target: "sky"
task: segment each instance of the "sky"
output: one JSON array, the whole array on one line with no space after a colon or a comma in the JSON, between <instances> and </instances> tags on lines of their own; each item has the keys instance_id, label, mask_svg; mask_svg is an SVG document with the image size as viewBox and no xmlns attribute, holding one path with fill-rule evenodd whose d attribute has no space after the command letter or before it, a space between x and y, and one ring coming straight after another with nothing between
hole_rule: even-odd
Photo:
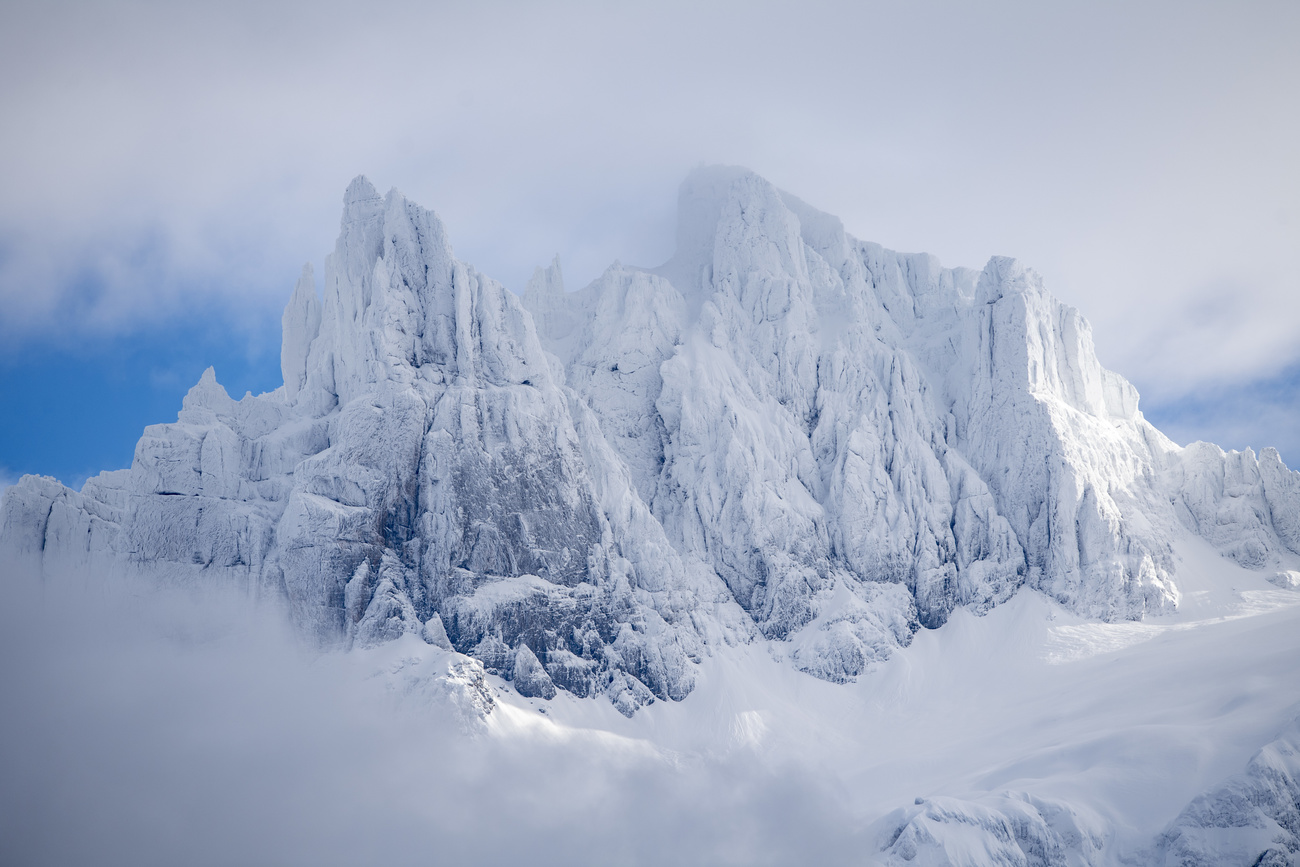
<instances>
[{"instance_id":1,"label":"sky","mask_svg":"<svg viewBox=\"0 0 1300 867\"><path fill-rule=\"evenodd\" d=\"M880 3L237 4L7 2L0 11L0 389L0 486L24 472L49 473L75 485L98 470L126 466L144 425L174 420L182 395L210 363L233 396L279 385L279 316L304 261L320 267L336 236L343 189L362 172L383 189L396 187L443 217L458 255L518 292L535 266L558 254L570 289L580 288L615 260L654 266L671 255L676 186L695 165L743 164L815 206L842 217L850 234L904 251L931 251L946 264L979 267L992 255L1014 255L1041 272L1050 290L1091 319L1101 361L1138 385L1146 415L1180 443L1204 438L1232 448L1278 446L1292 466L1300 464L1300 9L1294 2Z\"/></svg>"}]
</instances>

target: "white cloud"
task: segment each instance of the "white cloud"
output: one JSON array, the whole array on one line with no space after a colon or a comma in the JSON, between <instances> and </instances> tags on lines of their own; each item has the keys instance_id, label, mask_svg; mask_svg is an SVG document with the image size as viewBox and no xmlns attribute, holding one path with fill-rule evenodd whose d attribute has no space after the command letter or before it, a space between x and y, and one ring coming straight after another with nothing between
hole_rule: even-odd
<instances>
[{"instance_id":1,"label":"white cloud","mask_svg":"<svg viewBox=\"0 0 1300 867\"><path fill-rule=\"evenodd\" d=\"M576 287L615 259L649 265L669 255L675 183L699 161L746 164L820 208L839 214L855 235L900 249L933 251L948 264L981 265L992 254L1014 254L1040 270L1053 290L1093 319L1102 359L1162 402L1206 384L1269 375L1298 357L1300 298L1293 264L1300 255L1300 168L1291 151L1300 134L1300 8L1292 4L993 4L658 4L642 6L481 4L455 9L424 5L140 5L7 7L0 50L0 185L0 329L12 344L77 329L126 331L208 302L276 315L304 259L318 260L332 244L342 188L356 172L395 186L442 214L461 255L514 288L557 251Z\"/></svg>"},{"instance_id":2,"label":"white cloud","mask_svg":"<svg viewBox=\"0 0 1300 867\"><path fill-rule=\"evenodd\" d=\"M1147 417L1176 442L1185 444L1197 440L1213 442L1226 449L1243 450L1250 447L1258 454L1265 446L1277 448L1285 462L1294 467L1300 464L1300 365L1285 371L1280 375L1252 382L1209 385L1164 404L1152 404L1144 409Z\"/></svg>"},{"instance_id":3,"label":"white cloud","mask_svg":"<svg viewBox=\"0 0 1300 867\"><path fill-rule=\"evenodd\" d=\"M0 612L0 685L7 709L0 719L0 830L8 856L23 863L170 864L384 864L856 863L863 843L834 786L797 771L757 765L751 756L671 760L594 737L498 739L466 736L447 706L396 703L380 678L364 679L341 658L308 656L269 614L226 599L212 587L198 596L108 587L95 575L93 593L80 578L73 585L9 583L9 602Z\"/></svg>"}]
</instances>

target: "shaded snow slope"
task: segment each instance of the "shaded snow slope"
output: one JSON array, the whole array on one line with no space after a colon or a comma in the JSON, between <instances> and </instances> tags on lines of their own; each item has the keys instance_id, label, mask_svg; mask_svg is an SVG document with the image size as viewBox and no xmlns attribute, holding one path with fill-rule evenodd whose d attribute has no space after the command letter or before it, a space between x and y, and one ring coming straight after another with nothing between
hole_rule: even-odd
<instances>
[{"instance_id":1,"label":"shaded snow slope","mask_svg":"<svg viewBox=\"0 0 1300 867\"><path fill-rule=\"evenodd\" d=\"M996 608L1029 586L1075 615L1117 624L1174 612L1188 591L1174 543L1190 531L1227 559L1291 587L1300 573L1300 479L1274 453L1226 453L1203 443L1182 450L1144 421L1132 386L1097 363L1087 322L1047 293L1036 275L1010 259L993 258L982 272L943 269L931 256L897 254L847 236L840 224L745 170L718 167L694 172L682 186L676 256L656 270L614 266L584 290L566 294L558 262L538 272L521 299L455 257L439 218L393 191L381 197L363 177L347 188L339 242L325 264L322 301L306 268L283 315L282 389L234 401L209 370L187 396L177 422L147 427L130 469L99 475L78 491L31 476L6 492L0 512L0 559L10 571L143 574L171 581L230 584L283 605L301 630L325 647L368 647L408 636L469 655L531 696L604 695L625 715L657 699L682 700L697 684L700 663L724 648L758 643L793 667L832 682L850 682L911 642L918 629Z\"/></svg>"}]
</instances>

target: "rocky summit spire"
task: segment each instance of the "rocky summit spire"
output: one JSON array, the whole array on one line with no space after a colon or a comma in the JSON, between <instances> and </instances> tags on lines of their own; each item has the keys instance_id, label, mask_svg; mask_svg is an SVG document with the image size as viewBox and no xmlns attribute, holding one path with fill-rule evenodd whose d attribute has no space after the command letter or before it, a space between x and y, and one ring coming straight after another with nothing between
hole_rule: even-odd
<instances>
[{"instance_id":1,"label":"rocky summit spire","mask_svg":"<svg viewBox=\"0 0 1300 867\"><path fill-rule=\"evenodd\" d=\"M289 302L282 315L282 334L281 365L286 397L291 402L295 400L298 393L306 382L308 356L311 344L319 333L322 315L320 302L316 293L312 263L306 263Z\"/></svg>"}]
</instances>

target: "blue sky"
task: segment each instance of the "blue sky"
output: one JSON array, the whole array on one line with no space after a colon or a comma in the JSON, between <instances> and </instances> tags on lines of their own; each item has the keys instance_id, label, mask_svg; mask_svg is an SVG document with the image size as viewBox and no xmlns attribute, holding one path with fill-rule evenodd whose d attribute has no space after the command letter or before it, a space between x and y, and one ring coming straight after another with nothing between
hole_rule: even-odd
<instances>
[{"instance_id":1,"label":"blue sky","mask_svg":"<svg viewBox=\"0 0 1300 867\"><path fill-rule=\"evenodd\" d=\"M209 365L216 367L221 382L233 396L272 390L280 385L278 320L251 323L230 321L217 311L205 316L184 318L166 325L121 336L92 338L74 345L38 345L0 360L0 388L7 420L0 428L0 452L8 481L27 473L51 475L76 486L99 471L129 466L138 440L145 425L174 421L184 395Z\"/></svg>"},{"instance_id":2,"label":"blue sky","mask_svg":"<svg viewBox=\"0 0 1300 867\"><path fill-rule=\"evenodd\" d=\"M742 164L845 221L850 233L900 250L934 252L945 264L980 266L992 255L1016 255L1041 272L1050 289L1093 321L1100 359L1138 385L1146 414L1179 442L1203 438L1231 447L1273 445L1300 464L1300 160L1300 6L1293 3L1057 3L374 4L195 5L139 3L6 3L0 18L0 358L0 483L20 472L47 472L72 483L97 469L126 465L142 426L174 419L183 393L209 363L234 396L278 385L278 315L304 260L320 265L334 241L342 191L356 173L401 190L443 216L458 254L514 289L558 251L571 289L580 287L614 260L653 265L670 254L676 184L697 163Z\"/></svg>"},{"instance_id":3,"label":"blue sky","mask_svg":"<svg viewBox=\"0 0 1300 867\"><path fill-rule=\"evenodd\" d=\"M1274 375L1244 382L1213 384L1169 402L1144 404L1144 412L1148 419L1177 442L1184 444L1197 440L1206 440L1231 449L1253 448L1256 453L1268 446L1276 447L1291 468L1300 468L1300 363L1288 367Z\"/></svg>"}]
</instances>

